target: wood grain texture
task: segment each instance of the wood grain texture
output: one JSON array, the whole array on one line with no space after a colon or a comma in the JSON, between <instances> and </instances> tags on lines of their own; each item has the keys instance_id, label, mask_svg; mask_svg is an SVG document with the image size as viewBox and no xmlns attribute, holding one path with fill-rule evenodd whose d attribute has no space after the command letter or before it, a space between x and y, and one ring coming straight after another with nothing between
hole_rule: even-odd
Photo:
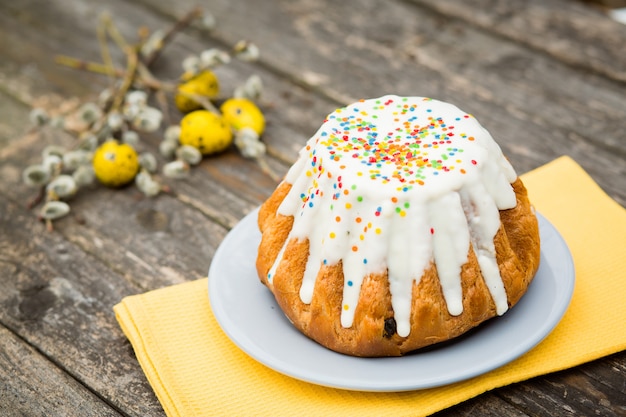
<instances>
[{"instance_id":1,"label":"wood grain texture","mask_svg":"<svg viewBox=\"0 0 626 417\"><path fill-rule=\"evenodd\" d=\"M82 416L89 417L111 416L109 417L122 416L85 387L49 361L5 328L0 326L0 378L3 382L0 386L0 414L5 417L30 416L45 416L49 417L74 415L79 409Z\"/></svg>"},{"instance_id":2,"label":"wood grain texture","mask_svg":"<svg viewBox=\"0 0 626 417\"><path fill-rule=\"evenodd\" d=\"M96 187L82 191L72 202L73 214L57 223L55 232L49 234L25 204L34 193L20 182L22 168L39 160L42 149L53 140L70 147L71 139L48 132L26 134L29 108L49 100L92 99L107 85L106 77L55 65L56 53L100 61L95 29L101 11L109 11L125 37L135 38L138 25L163 29L197 3L190 0L166 1L26 0L0 3L0 165L0 341L0 415L70 415L79 407L92 415L163 416L163 412L113 316L112 307L125 296L204 276L217 247L229 229L271 194L276 184L254 162L241 158L234 149L203 161L185 181L167 181L175 192L148 200L131 186L117 191ZM392 93L429 96L453 102L474 115L489 129L521 174L566 153L578 161L611 197L626 207L626 141L623 128L626 117L626 28L580 2L561 0L518 2L481 0L469 6L457 0L398 0L382 3L364 0L350 2L273 0L265 2L217 0L201 4L217 17L217 29L209 34L194 27L177 35L153 69L164 80L178 77L184 57L211 47L227 49L240 39L251 39L262 49L259 63L234 62L217 70L226 95L251 74L260 74L266 89L260 103L269 123L263 138L269 148L269 165L282 175L327 114L354 99ZM621 353L579 367L496 390L437 414L441 416L480 416L626 415L626 353ZM143 148L156 153L159 134L144 137ZM171 118L174 123L181 116L172 110Z\"/></svg>"},{"instance_id":3,"label":"wood grain texture","mask_svg":"<svg viewBox=\"0 0 626 417\"><path fill-rule=\"evenodd\" d=\"M492 33L496 33L550 55L559 61L595 72L618 81L626 81L626 60L624 40L626 33L626 26L611 19L600 9L592 8L582 2L563 0L512 2L497 0L483 0L473 3L469 8L464 2L456 0L435 1L421 0L407 0L441 12L445 16L451 16L460 18Z\"/></svg>"},{"instance_id":4,"label":"wood grain texture","mask_svg":"<svg viewBox=\"0 0 626 417\"><path fill-rule=\"evenodd\" d=\"M115 321L112 306L125 295L140 292L139 288L130 284L109 269L103 262L84 252L57 233L46 233L42 224L37 222L17 205L0 196L0 229L4 231L0 236L1 264L5 273L0 281L0 322L74 378L97 393L109 403L131 415L158 415L160 408L135 359L131 348ZM133 263L127 262L128 267L132 269Z\"/></svg>"}]
</instances>

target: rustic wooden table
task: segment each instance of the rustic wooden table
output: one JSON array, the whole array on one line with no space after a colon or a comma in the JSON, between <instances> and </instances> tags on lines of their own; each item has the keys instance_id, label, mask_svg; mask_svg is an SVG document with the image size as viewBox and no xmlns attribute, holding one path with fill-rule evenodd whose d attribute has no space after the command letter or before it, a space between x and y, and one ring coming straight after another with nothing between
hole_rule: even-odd
<instances>
[{"instance_id":1,"label":"rustic wooden table","mask_svg":"<svg viewBox=\"0 0 626 417\"><path fill-rule=\"evenodd\" d=\"M164 180L175 192L147 199L134 186L117 190L95 187L80 191L71 203L72 214L56 222L52 233L37 218L37 210L25 207L35 192L20 181L23 168L40 160L43 148L52 143L70 146L70 139L49 129L30 130L29 113L33 106L63 107L75 100L92 101L108 83L108 77L57 65L53 58L60 54L101 62L96 30L101 13L107 10L126 39L137 39L137 28L166 29L197 2L151 0L98 2L94 0L4 0L0 2L0 338L0 414L4 416L160 416L164 414L111 310L123 297L205 276L215 251L230 228L268 196L277 184L252 161L242 158L235 149L203 161L185 180ZM216 70L226 94L252 74L259 74L266 88L260 102L269 123L263 138L269 148L269 165L282 176L295 158L297 151L329 112L356 99L391 93L428 96L449 101L474 114L493 134L520 174L565 154L575 158L613 199L626 207L626 26L611 20L600 10L574 0L533 0L525 2L476 0L470 8L463 0L415 0L330 2L309 0L264 2L217 0L200 3L218 19L216 29L209 33L192 26L176 35L152 68L159 79L176 79L186 56L213 47L229 50L239 39L249 39L261 48L260 62L235 61ZM626 416L626 351L579 367L496 390L437 414L443 416ZM161 133L142 135L142 147L157 154ZM123 54L114 53L113 61L124 64ZM172 121L181 116L172 110Z\"/></svg>"}]
</instances>

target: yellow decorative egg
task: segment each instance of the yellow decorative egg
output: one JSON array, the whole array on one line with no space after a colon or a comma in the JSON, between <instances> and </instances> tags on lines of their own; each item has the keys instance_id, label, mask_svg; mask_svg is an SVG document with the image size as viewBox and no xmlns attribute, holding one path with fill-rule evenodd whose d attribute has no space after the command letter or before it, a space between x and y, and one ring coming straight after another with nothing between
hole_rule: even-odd
<instances>
[{"instance_id":1,"label":"yellow decorative egg","mask_svg":"<svg viewBox=\"0 0 626 417\"><path fill-rule=\"evenodd\" d=\"M231 125L234 130L238 130L247 127L253 129L259 136L263 133L265 126L265 119L261 111L253 101L245 98L232 98L225 101L220 108L221 111L226 122Z\"/></svg>"},{"instance_id":2,"label":"yellow decorative egg","mask_svg":"<svg viewBox=\"0 0 626 417\"><path fill-rule=\"evenodd\" d=\"M174 98L176 107L182 112L185 113L202 108L202 105L191 97L184 94L189 94L199 96L208 99L215 97L219 94L219 82L217 77L211 70L205 70L195 75L185 73L182 78L183 82L178 87L178 91Z\"/></svg>"},{"instance_id":3,"label":"yellow decorative egg","mask_svg":"<svg viewBox=\"0 0 626 417\"><path fill-rule=\"evenodd\" d=\"M92 163L94 171L96 177L103 185L111 187L118 187L126 184L132 181L139 170L140 165L137 153L133 147L127 144L122 144L111 140L104 143L97 148L94 154Z\"/></svg>"},{"instance_id":4,"label":"yellow decorative egg","mask_svg":"<svg viewBox=\"0 0 626 417\"><path fill-rule=\"evenodd\" d=\"M203 155L207 155L223 151L229 147L233 140L233 135L231 127L225 122L224 118L212 112L205 110L196 110L186 115L180 122L181 131L179 140L182 145L189 145L198 149Z\"/></svg>"}]
</instances>

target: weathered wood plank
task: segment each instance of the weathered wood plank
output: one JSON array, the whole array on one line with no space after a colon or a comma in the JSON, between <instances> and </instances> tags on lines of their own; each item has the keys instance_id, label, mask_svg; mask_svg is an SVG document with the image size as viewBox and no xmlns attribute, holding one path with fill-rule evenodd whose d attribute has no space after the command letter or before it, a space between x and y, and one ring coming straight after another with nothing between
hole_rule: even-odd
<instances>
[{"instance_id":1,"label":"weathered wood plank","mask_svg":"<svg viewBox=\"0 0 626 417\"><path fill-rule=\"evenodd\" d=\"M591 376L597 378L602 382L607 382L626 395L626 352L621 352L605 359L606 366L602 369L591 364L589 368L585 367L585 372Z\"/></svg>"},{"instance_id":2,"label":"weathered wood plank","mask_svg":"<svg viewBox=\"0 0 626 417\"><path fill-rule=\"evenodd\" d=\"M530 415L563 416L579 415L590 416L623 417L626 412L626 395L622 392L615 389L608 389L598 381L585 375L581 372L569 372L565 373L558 373L518 384L513 387L497 391L498 395L516 405Z\"/></svg>"},{"instance_id":3,"label":"weathered wood plank","mask_svg":"<svg viewBox=\"0 0 626 417\"><path fill-rule=\"evenodd\" d=\"M480 396L439 412L432 415L432 417L474 417L478 416L483 417L525 417L529 415L495 395L488 394L484 394Z\"/></svg>"},{"instance_id":4,"label":"weathered wood plank","mask_svg":"<svg viewBox=\"0 0 626 417\"><path fill-rule=\"evenodd\" d=\"M72 25L67 26L52 4L45 8L39 5L26 2L10 4L6 3L0 4L0 47L3 57L0 67L2 89L25 103L31 103L38 94L61 93L67 97L85 95L85 91L97 92L107 84L106 78L91 73L72 71L55 64L53 53L71 54L80 51L83 59L90 60L100 59L97 47L79 49L76 44L80 44L80 34L66 29ZM42 14L30 13L35 9L41 10ZM95 18L91 23L93 32L95 32Z\"/></svg>"},{"instance_id":5,"label":"weathered wood plank","mask_svg":"<svg viewBox=\"0 0 626 417\"><path fill-rule=\"evenodd\" d=\"M62 370L56 367L4 327L0 325L0 398L0 414L5 417L30 416L47 416L45 417L76 415L97 417L104 416L117 416L121 415L75 380L70 377ZM0 259L0 271L7 273L11 266L5 264Z\"/></svg>"},{"instance_id":6,"label":"weathered wood plank","mask_svg":"<svg viewBox=\"0 0 626 417\"><path fill-rule=\"evenodd\" d=\"M161 416L163 412L148 384L135 358L128 342L117 325L112 308L123 296L139 292L139 288L130 284L97 259L81 250L57 233L46 233L43 225L33 221L32 216L0 194L0 252L2 256L2 265L14 269L0 280L0 323L14 333L77 380L99 394L108 403L130 416ZM10 379L5 381L14 390L19 381ZM57 395L50 395L50 401L65 400ZM46 401L38 400L34 403L45 407Z\"/></svg>"},{"instance_id":7,"label":"weathered wood plank","mask_svg":"<svg viewBox=\"0 0 626 417\"><path fill-rule=\"evenodd\" d=\"M473 2L469 8L465 2L456 0L435 1L419 0L409 0L442 13L442 15L460 18L493 33L501 34L515 41L552 55L558 59L573 65L588 69L619 81L626 81L626 46L624 42L626 35L626 26L611 19L599 9L593 8L583 2L564 0L512 2L496 0L484 0Z\"/></svg>"},{"instance_id":8,"label":"weathered wood plank","mask_svg":"<svg viewBox=\"0 0 626 417\"><path fill-rule=\"evenodd\" d=\"M572 385L581 386L580 380L584 383L581 389L585 391L589 390L597 396L599 404L612 407L622 415L626 415L626 352L621 352L588 364L586 364L580 367L580 371L584 374L584 378L571 381ZM595 382L591 384L586 383L588 377ZM593 388L597 384L601 384L600 388Z\"/></svg>"}]
</instances>

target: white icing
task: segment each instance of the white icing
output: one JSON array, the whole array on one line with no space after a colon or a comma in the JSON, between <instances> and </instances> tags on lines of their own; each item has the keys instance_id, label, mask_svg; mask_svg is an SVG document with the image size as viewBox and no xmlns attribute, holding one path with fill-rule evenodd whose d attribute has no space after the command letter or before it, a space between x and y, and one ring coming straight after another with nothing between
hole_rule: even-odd
<instances>
[{"instance_id":1,"label":"white icing","mask_svg":"<svg viewBox=\"0 0 626 417\"><path fill-rule=\"evenodd\" d=\"M309 253L299 297L305 303L311 302L317 276L323 264L332 265L342 262L344 278L343 302L341 322L345 328L352 325L363 279L368 275L387 271L397 332L401 336L408 336L410 331L412 287L433 261L436 265L448 311L453 316L463 312L460 274L471 244L477 256L480 267L499 314L507 310L508 302L496 260L493 239L500 225L499 211L516 206L516 196L510 184L516 179L516 173L490 135L476 120L453 105L422 97L385 96L381 98L361 101L333 112L301 151L299 158L286 175L285 181L293 186L278 209L279 214L294 217L293 227L285 244L293 239L309 241ZM283 258L284 246L268 274L270 282Z\"/></svg>"}]
</instances>

